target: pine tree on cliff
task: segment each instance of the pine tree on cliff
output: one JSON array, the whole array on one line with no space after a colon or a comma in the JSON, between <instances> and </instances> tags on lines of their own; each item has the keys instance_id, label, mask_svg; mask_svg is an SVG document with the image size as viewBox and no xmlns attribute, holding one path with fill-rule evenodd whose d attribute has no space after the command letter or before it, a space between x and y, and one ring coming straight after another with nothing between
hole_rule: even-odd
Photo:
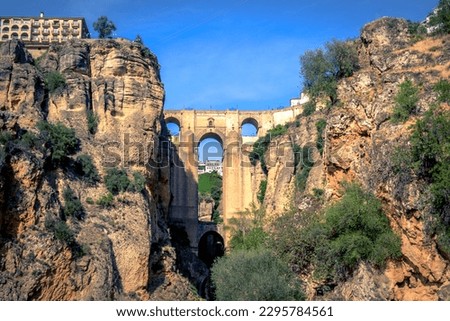
<instances>
[{"instance_id":1,"label":"pine tree on cliff","mask_svg":"<svg viewBox=\"0 0 450 321\"><path fill-rule=\"evenodd\" d=\"M101 39L108 38L112 38L112 35L115 30L116 32L116 27L112 21L110 20L105 16L102 16L98 18L98 19L93 25L94 30L98 32L100 40Z\"/></svg>"}]
</instances>

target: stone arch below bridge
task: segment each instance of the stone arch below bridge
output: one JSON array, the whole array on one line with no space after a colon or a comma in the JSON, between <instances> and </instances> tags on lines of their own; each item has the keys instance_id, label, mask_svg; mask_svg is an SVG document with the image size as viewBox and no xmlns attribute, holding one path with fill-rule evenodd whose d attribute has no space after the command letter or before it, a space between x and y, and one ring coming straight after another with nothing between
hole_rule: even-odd
<instances>
[{"instance_id":1,"label":"stone arch below bridge","mask_svg":"<svg viewBox=\"0 0 450 321\"><path fill-rule=\"evenodd\" d=\"M198 257L209 267L211 267L215 260L219 257L223 256L225 252L225 244L224 239L218 232L214 231L206 231L202 236L199 241L198 246Z\"/></svg>"}]
</instances>

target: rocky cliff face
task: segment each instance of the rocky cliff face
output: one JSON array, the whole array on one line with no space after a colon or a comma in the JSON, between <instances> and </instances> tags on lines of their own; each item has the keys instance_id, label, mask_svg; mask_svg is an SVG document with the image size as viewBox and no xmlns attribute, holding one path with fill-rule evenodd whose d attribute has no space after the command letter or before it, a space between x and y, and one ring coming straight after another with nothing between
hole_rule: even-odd
<instances>
[{"instance_id":1,"label":"rocky cliff face","mask_svg":"<svg viewBox=\"0 0 450 321\"><path fill-rule=\"evenodd\" d=\"M164 89L159 76L159 67L156 57L140 45L124 40L78 40L51 47L40 59L33 59L19 41L12 41L2 44L0 60L0 127L3 138L0 171L0 299L5 300L100 300L123 299L192 299L189 283L175 272L175 252L171 246L166 220L170 197L168 168L158 164L164 157L161 152L159 135L164 96ZM111 207L105 208L94 203L108 193L102 179L96 184L88 184L79 177L73 165L76 155L89 154L102 178L108 168L122 166L145 177L145 188L140 192L126 192L115 198ZM67 159L63 166L51 166L49 152L46 146L24 147L23 139L25 133L39 134L36 125L41 121L60 123L74 129L80 144L78 151ZM67 187L72 190L84 209L82 217L68 217L64 214L67 201L63 195ZM65 77L65 85L52 92L44 82L52 71Z\"/></svg>"},{"instance_id":2,"label":"rocky cliff face","mask_svg":"<svg viewBox=\"0 0 450 321\"><path fill-rule=\"evenodd\" d=\"M437 99L431 86L441 79L450 79L450 37L428 38L413 44L406 20L383 18L367 25L363 28L359 43L359 58L362 68L352 76L341 81L338 86L340 105L328 110L324 109L299 120L297 128L291 127L289 136L300 146L315 144L317 133L314 124L321 118L326 120L325 137L325 146L322 157L315 153L318 160L309 175L304 195L293 192L294 169L289 172L280 170L285 164L281 159L269 168L267 194L264 204L269 208L279 206L278 195L290 195L290 204L301 211L311 205L312 188L322 188L328 203L340 197L340 184L344 181L356 181L382 200L384 209L395 232L401 236L403 258L396 262L390 262L384 271L362 264L351 280L339 285L327 298L353 300L426 300L449 299L450 271L448 259L439 252L435 242L426 235L424 220L424 210L420 197L427 186L415 177L404 179L394 173L391 161L394 149L406 141L410 134L410 127ZM407 78L420 86L420 97L417 114L403 124L395 124L389 120L400 85ZM317 285L312 282L309 286L310 298L320 299L314 290ZM283 212L277 209L275 214Z\"/></svg>"}]
</instances>

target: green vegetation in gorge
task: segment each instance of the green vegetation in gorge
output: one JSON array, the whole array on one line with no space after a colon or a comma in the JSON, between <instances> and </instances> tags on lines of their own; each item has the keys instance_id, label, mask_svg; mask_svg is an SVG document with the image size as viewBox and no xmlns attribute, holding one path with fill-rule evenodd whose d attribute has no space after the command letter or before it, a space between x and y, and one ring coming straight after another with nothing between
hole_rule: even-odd
<instances>
[{"instance_id":1,"label":"green vegetation in gorge","mask_svg":"<svg viewBox=\"0 0 450 321\"><path fill-rule=\"evenodd\" d=\"M270 238L271 246L279 253L292 265L303 271L314 270L314 275L320 279L327 279L340 280L348 278L361 261L367 261L379 267L383 267L387 259L401 257L400 238L394 234L390 227L389 222L382 210L380 201L371 194L362 190L359 186L352 184L346 187L342 199L326 209L323 215L311 213L300 213L292 212L279 218L274 224Z\"/></svg>"},{"instance_id":2,"label":"green vegetation in gorge","mask_svg":"<svg viewBox=\"0 0 450 321\"><path fill-rule=\"evenodd\" d=\"M246 251L236 251L222 258L219 258L216 264L212 268L212 273L211 277L216 289L216 296L217 300L230 301L275 301L301 300L305 299L305 295L301 290L301 285L298 281L294 273L281 261L269 251L260 248Z\"/></svg>"}]
</instances>

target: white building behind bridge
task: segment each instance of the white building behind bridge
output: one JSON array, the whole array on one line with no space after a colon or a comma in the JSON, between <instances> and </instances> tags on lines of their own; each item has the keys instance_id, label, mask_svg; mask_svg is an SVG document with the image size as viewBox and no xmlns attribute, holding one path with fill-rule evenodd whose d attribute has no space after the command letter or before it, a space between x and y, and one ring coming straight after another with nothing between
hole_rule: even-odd
<instances>
[{"instance_id":1,"label":"white building behind bridge","mask_svg":"<svg viewBox=\"0 0 450 321\"><path fill-rule=\"evenodd\" d=\"M198 174L210 173L216 171L219 175L223 176L223 168L222 161L218 160L208 160L205 162L199 162L198 165Z\"/></svg>"}]
</instances>

